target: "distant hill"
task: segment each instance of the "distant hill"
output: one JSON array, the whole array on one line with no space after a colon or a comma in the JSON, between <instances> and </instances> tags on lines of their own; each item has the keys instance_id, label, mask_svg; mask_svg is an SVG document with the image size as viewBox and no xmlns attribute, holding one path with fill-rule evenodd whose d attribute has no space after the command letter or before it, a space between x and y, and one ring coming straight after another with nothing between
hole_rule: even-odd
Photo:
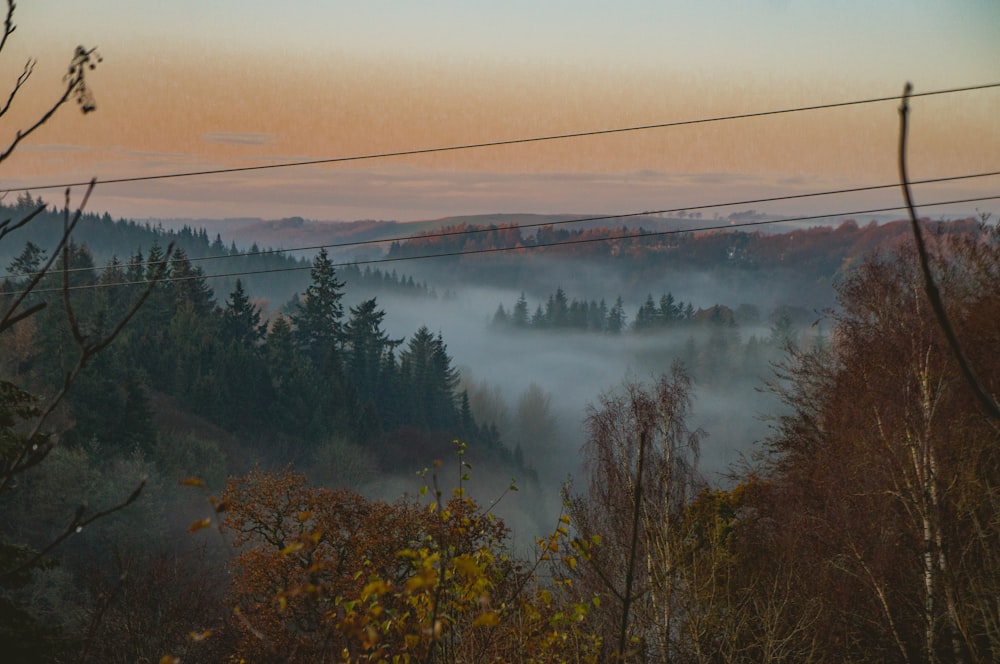
<instances>
[{"instance_id":1,"label":"distant hill","mask_svg":"<svg viewBox=\"0 0 1000 664\"><path fill-rule=\"evenodd\" d=\"M232 292L237 278L241 278L245 290L260 302L275 310L280 309L294 293L303 293L310 280L310 267L315 250L294 253L272 250L266 233L241 235L247 241L239 243L221 233L220 228L273 228L275 238L296 239L294 235L282 236L278 231L308 226L308 222L298 223L295 219L270 222L246 219L214 221L208 220L200 227L177 220L114 220L107 214L89 213L81 217L73 236L73 241L86 246L98 269L115 260L124 263L139 255L146 256L154 245L164 248L170 244L183 251L195 267L211 278L209 284L220 304ZM388 292L416 295L434 295L433 290L389 266L384 271L377 266L350 266L340 269L340 278L351 284L351 294L359 300ZM3 236L0 246L0 279L8 272L8 267L29 241L47 252L59 242L63 227L63 213L50 208L36 217L28 224ZM24 200L13 206L0 206L0 219L20 220L34 208L36 202ZM288 247L323 244L345 240L305 234L298 240L282 243ZM354 240L365 237L364 225L344 224L340 236ZM350 260L342 251L337 260Z\"/></svg>"},{"instance_id":2,"label":"distant hill","mask_svg":"<svg viewBox=\"0 0 1000 664\"><path fill-rule=\"evenodd\" d=\"M308 265L319 246L346 245L328 250L336 262L397 259L371 268L382 272L366 275L364 266L351 274L356 285L367 278L369 286L393 288L413 284L414 292L453 291L457 284L510 288L540 295L579 279L593 281L587 291L600 293L600 282L613 274L616 283L606 285L607 297L629 292L639 299L649 291L667 291L701 273L724 285L771 289L780 282L783 297L803 306L833 302L831 284L869 251L891 249L910 241L908 223L900 221L858 223L851 219L835 225L797 224L747 210L723 219L704 219L692 214L669 218L652 215L605 219L577 215L505 214L455 216L417 222L362 220L349 222L308 220L298 217L270 220L255 218L114 220L108 215L86 214L75 237L86 244L100 266L114 257L125 262L138 250L174 242L208 275L270 270L266 274L245 276L246 290L277 307L308 284ZM0 245L0 267L7 266L29 240L42 247L54 246L62 227L62 215L49 210L27 227L9 234ZM933 233L967 232L977 227L973 219L930 223ZM430 255L512 247L525 250L423 260L410 259ZM211 281L220 300L232 289L236 276ZM19 201L17 206L0 207L5 217L16 218L30 208L31 201ZM232 255L267 248L299 251L249 256ZM726 227L725 223L768 222L758 227ZM434 237L443 230L452 235Z\"/></svg>"},{"instance_id":3,"label":"distant hill","mask_svg":"<svg viewBox=\"0 0 1000 664\"><path fill-rule=\"evenodd\" d=\"M696 217L696 213L667 216L652 214L608 218L601 215L509 213L462 215L420 221L404 222L385 220L326 221L291 217L279 219L245 218L210 219L200 218L144 219L135 223L169 231L180 231L185 228L205 229L209 236L221 235L227 245L232 243L245 250L254 245L288 249L343 243L390 241L457 227L476 228L517 226L532 235L538 227L549 224L564 225L575 230L592 230L610 227L655 232L682 230L697 230L729 224L766 222L755 229L764 234L784 233L840 222L785 222L783 217L746 210L721 218ZM388 245L363 245L332 252L343 257L368 258L384 254ZM893 221L890 217L876 215L858 219L859 223Z\"/></svg>"}]
</instances>

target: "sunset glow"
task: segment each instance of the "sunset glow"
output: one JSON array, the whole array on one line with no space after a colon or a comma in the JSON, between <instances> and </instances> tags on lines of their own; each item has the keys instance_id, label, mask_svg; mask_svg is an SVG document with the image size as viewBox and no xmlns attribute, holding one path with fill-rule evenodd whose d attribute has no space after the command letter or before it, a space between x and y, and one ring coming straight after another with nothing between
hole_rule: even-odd
<instances>
[{"instance_id":1,"label":"sunset glow","mask_svg":"<svg viewBox=\"0 0 1000 664\"><path fill-rule=\"evenodd\" d=\"M628 3L614 8L553 2L544 10L527 3L424 3L420 12L390 3L299 3L277 17L273 7L259 2L172 3L169 12L158 3L105 1L65 9L52 0L21 7L3 73L12 78L28 55L39 58L39 68L4 127L8 133L56 93L64 54L77 42L97 45L105 59L91 79L100 110L88 116L64 111L4 165L3 185L12 187L379 153L694 119L898 94L907 79L922 91L1000 81L995 45L1000 43L1000 10L990 2L924 3L895 12L850 2L835 12L819 3L704 3L695 11L683 3ZM506 211L561 212L617 212L729 200L738 192L814 191L843 186L892 182L896 175L896 102L616 135L247 174L98 187L93 205L128 217L299 216L324 219L387 218L406 220L446 215ZM915 178L996 170L1000 131L995 112L1000 89L915 99L911 161ZM976 192L996 191L996 179L975 182Z\"/></svg>"}]
</instances>

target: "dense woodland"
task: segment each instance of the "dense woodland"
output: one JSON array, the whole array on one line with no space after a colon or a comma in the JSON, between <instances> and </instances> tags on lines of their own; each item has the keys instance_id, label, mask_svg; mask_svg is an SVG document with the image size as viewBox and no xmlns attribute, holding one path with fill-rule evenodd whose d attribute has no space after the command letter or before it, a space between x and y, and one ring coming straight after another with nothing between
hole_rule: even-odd
<instances>
[{"instance_id":1,"label":"dense woodland","mask_svg":"<svg viewBox=\"0 0 1000 664\"><path fill-rule=\"evenodd\" d=\"M161 252L169 243L180 250L204 276L212 277L212 286L221 299L235 288L235 278L225 275L250 272L239 277L245 290L254 294L254 298L274 308L281 307L290 293L304 291L310 282L311 257L296 256L291 252L260 246L256 243L239 247L233 242L226 244L217 232L212 238L207 229L185 225L177 230L167 230L161 225L127 219L114 220L109 214L83 213L77 224L77 233L96 265L139 258L157 244ZM19 195L12 205L0 206L6 216L16 220L42 206L46 207L28 225L10 232L0 244L0 266L11 266L28 242L40 249L54 247L62 235L64 211L27 192ZM424 282L415 282L412 276L400 275L393 269L382 270L377 267L343 264L338 270L340 279L351 285L353 291L366 294L362 298L393 293L436 297L437 293Z\"/></svg>"},{"instance_id":2,"label":"dense woodland","mask_svg":"<svg viewBox=\"0 0 1000 664\"><path fill-rule=\"evenodd\" d=\"M721 302L735 308L744 302L749 291L766 300L768 292L777 296L768 302L756 302L765 315L780 306L823 310L836 305L833 286L874 251L895 251L911 242L907 221L860 224L852 220L776 233L769 225L761 229L725 228L709 231L685 231L684 220L660 220L657 229L593 226L581 229L570 225L520 229L516 223L479 225L463 223L445 227L416 239L391 244L387 254L392 259L470 251L487 251L481 254L444 256L432 262L416 261L409 264L416 277L524 291L529 299L543 302L559 284L568 289L579 279L600 283L612 276L617 284L594 299L605 298L610 309L616 295L624 295L628 307L639 306L646 294L670 292L699 308ZM709 274L713 283L732 293L740 293L739 299L692 302L691 281L693 275ZM926 221L927 230L932 236L973 232L977 222L969 218L946 223Z\"/></svg>"},{"instance_id":3,"label":"dense woodland","mask_svg":"<svg viewBox=\"0 0 1000 664\"><path fill-rule=\"evenodd\" d=\"M934 225L931 271L962 349L952 349L926 296L926 280L899 224L812 229L784 234L694 233L627 238L622 230L546 227L526 236L514 225L392 245L390 258L512 245L535 246L530 270L517 254L441 258L438 283L496 283L520 292L545 260L568 259L616 268L635 293L647 293L650 274L706 267L734 277L792 271L807 290L836 283L832 332L808 339L793 327L793 307L771 313L769 335L742 340L739 325L756 315L747 308L699 307L650 293L629 322L622 301L573 300L551 280L534 284L542 301L530 316L526 296L493 317L504 334L603 334L611 344L642 338L655 361L678 360L659 375L611 386L586 409L582 474L561 487L562 509L541 537L514 533L497 513L498 505L518 499L515 480L484 499L474 490L488 470L530 477L530 449L510 448L479 394L464 390L442 335L422 326L405 339L390 337L376 297L347 297L346 280L428 298L431 289L408 278L336 266L325 249L308 261L253 247L249 256L190 228L175 232L47 206L25 194L0 214L0 243L10 262L0 293L0 656L6 662L595 662L988 662L1000 659L1000 417L994 396L1000 389L1000 231L985 220ZM783 399L770 435L722 484L708 482L697 467L705 432L691 425L699 383L738 385L778 357L767 386ZM101 56L79 46L64 77L65 93L37 123L17 134L0 159L69 100L86 113L96 108L85 78ZM369 479L393 473L408 474L416 489L390 500L359 493ZM208 279L200 259L224 257L228 273L269 269L268 284ZM544 416L544 395L530 389L526 403ZM265 287L297 296L274 307ZM0 52L14 28L10 1ZM5 106L31 75L30 60ZM539 245L587 240L568 249Z\"/></svg>"},{"instance_id":4,"label":"dense woodland","mask_svg":"<svg viewBox=\"0 0 1000 664\"><path fill-rule=\"evenodd\" d=\"M693 382L733 377L752 342L740 342L737 312L721 305L696 310L667 294L647 300L615 330L607 325L615 308L571 299L559 287L529 316L524 296L493 324L543 334L570 327L610 335L718 332L654 382L632 380L605 393L588 411L584 474L565 489L565 511L533 548L517 545L491 506L468 497L482 463L525 476L524 453L506 447L493 422L477 420L441 337L422 327L405 340L387 336L375 298L343 310L344 285L325 251L315 256L306 289L266 322L240 281L221 299L184 251L158 245L98 268L86 246L71 241L17 310L46 305L3 330L2 342L4 464L2 639L18 661L131 661L178 657L183 661L390 661L396 656L408 661L990 661L1000 648L997 474L997 424L980 408L958 371L923 295L920 272L910 251L872 254L842 278L830 337L803 344L786 312L773 319L758 364L787 353L771 384L787 405L774 419L774 433L722 488L707 483L696 467L702 431L689 428ZM967 354L989 392L995 390L1000 241L994 229L937 237L935 272ZM391 503L348 489L384 472L423 470L423 489ZM48 253L30 243L12 260L3 293L9 308ZM73 367L91 339L104 339L142 295L148 281L158 282L111 345L89 356L83 372ZM123 503L130 504L77 531L72 525ZM30 432L53 397L58 403L36 435ZM494 498L516 501L515 485ZM57 397L69 374L73 383L63 400ZM709 372L703 362L731 358Z\"/></svg>"}]
</instances>

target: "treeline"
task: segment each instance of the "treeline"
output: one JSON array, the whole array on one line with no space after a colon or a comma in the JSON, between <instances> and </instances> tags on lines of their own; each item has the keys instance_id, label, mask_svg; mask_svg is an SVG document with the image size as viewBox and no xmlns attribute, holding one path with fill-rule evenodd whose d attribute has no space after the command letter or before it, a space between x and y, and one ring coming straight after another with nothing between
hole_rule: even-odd
<instances>
[{"instance_id":1,"label":"treeline","mask_svg":"<svg viewBox=\"0 0 1000 664\"><path fill-rule=\"evenodd\" d=\"M344 310L344 286L328 254L322 250L313 261L308 288L283 308L286 313L267 322L239 279L220 305L201 268L176 248L168 258L157 243L145 254L136 251L124 264L116 260L98 269L87 247L72 243L68 249L69 291L74 311L96 334L121 317L152 281L159 281L112 351L103 354L82 376L67 401L75 425L68 434L70 442L81 444L94 439L111 454L124 454L135 448L150 452L156 440L150 400L161 394L171 398L183 411L193 413L246 441L254 452L277 463L294 459L309 464L318 448L332 439L345 441L376 461L381 470L409 469L416 460L437 457L453 437L469 441L476 453L503 460L511 458L494 428L475 423L466 397L456 392L459 379L442 337L422 327L407 340L390 338L381 327L385 314L374 297ZM4 348L21 372L37 371L46 384L56 386L75 359L60 300L62 285L56 277L46 277L24 305L49 304L23 326L18 346ZM14 275L35 273L45 254L31 243L10 265ZM3 292L12 293L28 284L29 276L6 279Z\"/></svg>"},{"instance_id":2,"label":"treeline","mask_svg":"<svg viewBox=\"0 0 1000 664\"><path fill-rule=\"evenodd\" d=\"M434 260L433 273L436 280L448 279L534 293L538 283L550 281L553 264L572 270L584 264L588 271L603 267L618 277L628 288L641 292L651 284L684 277L694 272L709 272L720 285L735 288L745 287L766 288L768 283L779 283L787 301L800 305L833 306L832 286L872 251L893 251L909 242L908 221L860 224L849 219L836 226L821 226L777 232L744 229L678 232L667 222L649 221L648 228L547 226L536 229L521 229L516 224L460 225L439 229L440 233L392 244L387 256L397 258L478 250L519 249L464 257L456 254ZM927 223L929 232L939 236L959 235L975 232L978 222L972 219ZM425 270L414 263L414 270Z\"/></svg>"},{"instance_id":3,"label":"treeline","mask_svg":"<svg viewBox=\"0 0 1000 664\"><path fill-rule=\"evenodd\" d=\"M509 310L500 303L491 321L493 327L498 329L565 330L619 334L628 330L642 332L678 326L684 323L708 319L714 322L721 316L726 318L725 323L733 324L732 313L728 308L716 306L706 310L695 311L693 304L675 300L671 292L661 295L657 303L650 293L630 323L625 311L623 298L619 296L609 308L606 301L570 299L561 287L557 287L556 291L548 296L543 307L540 302L531 313L524 292Z\"/></svg>"},{"instance_id":4,"label":"treeline","mask_svg":"<svg viewBox=\"0 0 1000 664\"><path fill-rule=\"evenodd\" d=\"M85 245L95 263L102 264L136 258L135 254L171 244L181 250L188 259L198 266L204 276L211 277L219 295L233 291L236 277L219 275L247 273L238 277L246 290L263 300L274 303L283 303L290 293L301 292L308 286L311 260L281 250L258 246L256 242L243 250L231 242L227 245L219 234L211 237L206 229L185 226L177 230L166 229L162 226L125 219L114 219L108 214L84 213L77 224L74 237L79 244ZM424 282L392 270L383 271L376 267L347 264L339 268L341 276L361 299L391 293L437 297L435 291ZM0 246L0 262L6 266L16 259L18 249L29 244L38 248L55 246L61 237L64 211L48 206L32 223L11 232ZM41 199L22 192L13 204L0 207L0 216L17 219L46 203Z\"/></svg>"}]
</instances>

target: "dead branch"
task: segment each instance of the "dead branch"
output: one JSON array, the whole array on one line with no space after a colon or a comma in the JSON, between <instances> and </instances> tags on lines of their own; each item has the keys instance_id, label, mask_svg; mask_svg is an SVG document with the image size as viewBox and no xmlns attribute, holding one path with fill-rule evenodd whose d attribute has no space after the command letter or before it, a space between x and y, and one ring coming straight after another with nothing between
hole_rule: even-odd
<instances>
[{"instance_id":1,"label":"dead branch","mask_svg":"<svg viewBox=\"0 0 1000 664\"><path fill-rule=\"evenodd\" d=\"M125 508L137 500L144 488L146 482L144 478L123 502L86 517L87 505L80 505L73 518L60 535L33 556L18 566L0 574L0 582L4 581L30 569L68 538L90 524Z\"/></svg>"},{"instance_id":2,"label":"dead branch","mask_svg":"<svg viewBox=\"0 0 1000 664\"><path fill-rule=\"evenodd\" d=\"M66 103L71 99L75 100L84 114L95 110L96 105L86 80L86 73L94 68L103 60L95 48L88 49L82 46L77 46L63 79L64 87L62 94L40 115L36 121L25 129L18 130L12 140L0 153L0 163L8 158L20 142L32 134L43 125ZM32 75L36 61L30 58L18 76L4 104L0 109L0 116L4 115L10 107L18 93ZM13 0L7 0L7 8L0 40L0 53L7 41L16 28L13 22L13 15L17 5Z\"/></svg>"},{"instance_id":3,"label":"dead branch","mask_svg":"<svg viewBox=\"0 0 1000 664\"><path fill-rule=\"evenodd\" d=\"M981 385L965 355L948 317L942 300L930 270L929 261L911 194L907 172L906 153L908 127L909 97L912 91L912 83L905 84L900 110L899 169L903 194L909 214L919 260L923 274L926 292L935 315L967 382L986 411L994 419L1000 422L1000 407Z\"/></svg>"},{"instance_id":4,"label":"dead branch","mask_svg":"<svg viewBox=\"0 0 1000 664\"><path fill-rule=\"evenodd\" d=\"M71 304L68 277L68 246L71 233L79 221L96 181L92 180L79 207L71 218L68 213L68 199L63 235L55 251L46 264L34 277L0 323L0 332L42 307L37 305L13 317L12 312L50 269L54 260L61 253L63 257L62 299L67 319L79 352L77 362L66 374L60 389L41 412L30 432L24 439L20 452L15 459L0 469L0 492L6 490L14 476L42 462L55 447L58 439L42 436L42 430L48 418L60 404L79 375L94 357L109 346L138 312L167 271L174 247L173 243L168 245L164 260L156 268L145 289L111 331L96 339L91 339L82 334Z\"/></svg>"}]
</instances>

